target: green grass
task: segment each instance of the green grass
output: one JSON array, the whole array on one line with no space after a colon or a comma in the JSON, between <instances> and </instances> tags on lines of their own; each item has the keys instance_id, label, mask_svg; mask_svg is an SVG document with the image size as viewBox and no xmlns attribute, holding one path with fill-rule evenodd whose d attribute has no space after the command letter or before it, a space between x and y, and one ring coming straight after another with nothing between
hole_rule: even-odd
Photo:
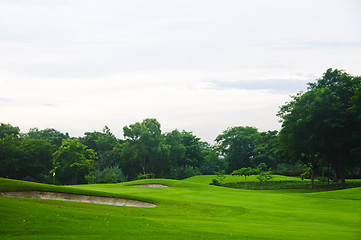
<instances>
[{"instance_id":1,"label":"green grass","mask_svg":"<svg viewBox=\"0 0 361 240\"><path fill-rule=\"evenodd\" d=\"M281 192L296 193L303 192L305 193L310 192L314 192L335 190L342 189L342 183L332 183L323 182L315 180L313 189L310 189L311 179L305 179L303 180L299 177L292 177L277 175L272 175L272 179L267 182L260 182L255 174L247 177L247 185L245 185L245 177L243 176L238 176L226 175L222 185L224 187L240 189L245 189L245 186L247 190L271 190L274 192ZM216 175L199 175L182 180L195 183L208 184L212 182L212 179L218 179ZM348 188L361 187L361 183L360 179L349 179L346 181L346 185Z\"/></svg>"},{"instance_id":2,"label":"green grass","mask_svg":"<svg viewBox=\"0 0 361 240\"><path fill-rule=\"evenodd\" d=\"M206 184L212 183L212 179L217 179L217 175L199 175L197 176L191 177L183 180L183 181L199 183ZM272 175L272 179L269 181L304 181L308 182L310 180L303 180L299 177L292 177L277 175ZM226 175L226 177L223 182L224 183L242 182L246 181L244 176L238 176ZM247 181L259 181L256 175L252 175L247 177Z\"/></svg>"},{"instance_id":3,"label":"green grass","mask_svg":"<svg viewBox=\"0 0 361 240\"><path fill-rule=\"evenodd\" d=\"M361 239L361 198L361 188L327 192L291 194L271 191L259 191L235 189L213 186L198 182L192 178L183 181L156 179L145 180L118 184L103 184L68 186L55 186L3 179L0 179L0 191L19 190L47 190L98 195L119 196L150 201L159 204L157 208L145 208L123 207L48 200L4 198L0 196L0 239ZM150 188L127 186L142 183L158 183L170 186L169 188Z\"/></svg>"},{"instance_id":4,"label":"green grass","mask_svg":"<svg viewBox=\"0 0 361 240\"><path fill-rule=\"evenodd\" d=\"M274 191L293 192L316 192L325 191L338 190L342 189L342 183L332 183L328 184L327 182L315 182L313 187L311 190L309 181L277 181L261 182L247 182L247 184L244 182L236 182L226 183L221 186L240 189L257 190L270 190ZM361 182L349 182L351 181L345 183L348 188L361 187Z\"/></svg>"}]
</instances>

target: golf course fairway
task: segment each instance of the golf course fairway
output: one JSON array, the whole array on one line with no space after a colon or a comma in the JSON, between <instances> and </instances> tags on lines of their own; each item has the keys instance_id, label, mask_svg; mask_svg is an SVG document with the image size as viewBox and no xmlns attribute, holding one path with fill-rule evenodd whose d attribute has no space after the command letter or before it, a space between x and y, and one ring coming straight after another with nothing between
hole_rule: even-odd
<instances>
[{"instance_id":1,"label":"golf course fairway","mask_svg":"<svg viewBox=\"0 0 361 240\"><path fill-rule=\"evenodd\" d=\"M245 190L213 186L201 182L182 180L151 179L115 184L103 184L64 186L58 186L26 182L0 178L0 192L13 191L33 191L64 192L73 194L94 195L138 200L157 204L154 208L116 206L98 204L40 199L0 197L0 239L288 239L338 239L357 240L361 239L361 188L357 188L325 192L305 193L298 193ZM159 187L133 186L142 184L161 184L169 187Z\"/></svg>"}]
</instances>

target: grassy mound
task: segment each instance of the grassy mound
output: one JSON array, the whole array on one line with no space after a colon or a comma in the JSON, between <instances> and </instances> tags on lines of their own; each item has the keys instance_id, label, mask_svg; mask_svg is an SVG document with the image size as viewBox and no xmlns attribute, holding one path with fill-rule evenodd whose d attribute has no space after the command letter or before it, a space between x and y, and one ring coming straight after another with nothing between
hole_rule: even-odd
<instances>
[{"instance_id":1,"label":"grassy mound","mask_svg":"<svg viewBox=\"0 0 361 240\"><path fill-rule=\"evenodd\" d=\"M196 182L159 179L153 179L117 184L103 184L68 186L55 186L43 184L36 184L19 181L0 179L0 187L1 191L14 189L49 190L65 192L76 192L89 193L101 195L124 196L135 199L147 199L159 205L155 208L134 208L38 199L0 198L0 239L360 239L361 233L361 211L360 188L323 193L306 193L292 194L269 191L256 191L235 189L213 186ZM171 187L165 188L150 188L131 186L138 184L163 184Z\"/></svg>"},{"instance_id":2,"label":"grassy mound","mask_svg":"<svg viewBox=\"0 0 361 240\"><path fill-rule=\"evenodd\" d=\"M218 177L215 175L197 175L199 176L195 176L182 180L184 181L197 183L208 184L212 182L212 179L216 179ZM303 180L299 177L292 177L277 175L272 175L272 179L269 181L292 181L290 182L297 181L304 181L308 182L310 180ZM238 176L226 175L226 177L223 182L224 183L244 182L246 177L242 176ZM256 175L252 175L247 177L247 181L259 181Z\"/></svg>"}]
</instances>

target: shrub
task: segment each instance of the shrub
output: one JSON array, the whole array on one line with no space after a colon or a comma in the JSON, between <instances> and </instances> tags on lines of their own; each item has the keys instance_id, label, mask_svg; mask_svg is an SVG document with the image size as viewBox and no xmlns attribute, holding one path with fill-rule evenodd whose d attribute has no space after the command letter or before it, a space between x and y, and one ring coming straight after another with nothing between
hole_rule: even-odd
<instances>
[{"instance_id":1,"label":"shrub","mask_svg":"<svg viewBox=\"0 0 361 240\"><path fill-rule=\"evenodd\" d=\"M216 179L212 179L212 183L211 181L210 185L221 186L221 183Z\"/></svg>"},{"instance_id":2,"label":"shrub","mask_svg":"<svg viewBox=\"0 0 361 240\"><path fill-rule=\"evenodd\" d=\"M103 170L97 170L93 172L92 172L86 177L88 182L88 183L92 184L99 183L116 183L128 181L126 175L125 177L121 169L117 166L112 166L114 167L108 167Z\"/></svg>"},{"instance_id":3,"label":"shrub","mask_svg":"<svg viewBox=\"0 0 361 240\"><path fill-rule=\"evenodd\" d=\"M316 177L315 179L320 182L323 182L324 183L328 181L328 178L326 177Z\"/></svg>"},{"instance_id":4,"label":"shrub","mask_svg":"<svg viewBox=\"0 0 361 240\"><path fill-rule=\"evenodd\" d=\"M264 163L260 163L256 169L257 174L258 172L257 179L261 182L267 182L271 179L272 179L271 173L272 173L271 169L268 169L267 171L267 165Z\"/></svg>"},{"instance_id":5,"label":"shrub","mask_svg":"<svg viewBox=\"0 0 361 240\"><path fill-rule=\"evenodd\" d=\"M306 179L310 179L311 178L311 174L309 170L305 172L300 175L300 176L302 180Z\"/></svg>"},{"instance_id":6,"label":"shrub","mask_svg":"<svg viewBox=\"0 0 361 240\"><path fill-rule=\"evenodd\" d=\"M223 171L216 172L216 173L218 180L217 180L219 183L219 185L222 185L225 178L226 178L225 171L226 170L221 170Z\"/></svg>"},{"instance_id":7,"label":"shrub","mask_svg":"<svg viewBox=\"0 0 361 240\"><path fill-rule=\"evenodd\" d=\"M261 182L267 182L272 179L271 172L272 171L260 171L257 176L257 179Z\"/></svg>"},{"instance_id":8,"label":"shrub","mask_svg":"<svg viewBox=\"0 0 361 240\"><path fill-rule=\"evenodd\" d=\"M179 180L182 179L198 175L200 175L200 173L198 169L192 166L186 165L188 166L180 167L176 168L174 172L175 178Z\"/></svg>"},{"instance_id":9,"label":"shrub","mask_svg":"<svg viewBox=\"0 0 361 240\"><path fill-rule=\"evenodd\" d=\"M150 179L155 178L155 174L153 173L146 174L140 173L137 175L137 180L148 179Z\"/></svg>"}]
</instances>

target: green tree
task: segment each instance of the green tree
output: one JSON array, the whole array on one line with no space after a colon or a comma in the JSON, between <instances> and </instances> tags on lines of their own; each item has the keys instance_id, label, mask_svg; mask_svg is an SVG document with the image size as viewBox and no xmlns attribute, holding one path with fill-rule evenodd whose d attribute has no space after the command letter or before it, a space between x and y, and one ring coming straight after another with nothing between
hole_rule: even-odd
<instances>
[{"instance_id":1,"label":"green tree","mask_svg":"<svg viewBox=\"0 0 361 240\"><path fill-rule=\"evenodd\" d=\"M360 147L359 141L360 131L360 122L357 111L352 111L355 107L357 100L358 93L361 83L361 78L352 76L341 70L328 69L321 79L319 79L314 83L310 83L308 90L293 97L293 101L282 106L278 115L282 118L282 129L280 133L280 143L287 153L294 159L299 159L308 165L311 169L311 175L314 175L315 171L319 167L323 165L331 165L345 187L345 174L359 164L358 158L356 153Z\"/></svg>"},{"instance_id":2,"label":"green tree","mask_svg":"<svg viewBox=\"0 0 361 240\"><path fill-rule=\"evenodd\" d=\"M293 97L293 101L283 106L277 115L283 118L282 128L279 135L279 140L282 150L287 156L289 160L295 162L300 161L311 169L311 183L310 187L313 189L315 172L319 168L320 160L320 156L317 149L319 148L320 142L317 134L317 130L314 125L309 116L311 116L310 109L310 103L312 103L314 98L314 94L309 92L304 94L300 93Z\"/></svg>"},{"instance_id":3,"label":"green tree","mask_svg":"<svg viewBox=\"0 0 361 240\"><path fill-rule=\"evenodd\" d=\"M87 149L87 146L80 143L78 139L65 139L62 144L60 148L53 154L53 168L51 171L57 182L63 184L72 184L85 183L85 176L89 174L93 167L92 166L93 161L96 157L96 153L91 149Z\"/></svg>"},{"instance_id":4,"label":"green tree","mask_svg":"<svg viewBox=\"0 0 361 240\"><path fill-rule=\"evenodd\" d=\"M101 132L93 131L95 132L88 132L84 133L84 137L79 138L80 142L85 145L89 148L94 150L97 154L97 158L94 162L94 167L101 171L106 168L110 168L115 166L119 166L120 162L121 141L119 140L111 133L109 128L106 125Z\"/></svg>"},{"instance_id":5,"label":"green tree","mask_svg":"<svg viewBox=\"0 0 361 240\"><path fill-rule=\"evenodd\" d=\"M13 134L8 135L5 133L0 139L0 176L3 177L19 179L24 176L23 171L22 159L23 157L23 151L22 151L20 139Z\"/></svg>"},{"instance_id":6,"label":"green tree","mask_svg":"<svg viewBox=\"0 0 361 240\"><path fill-rule=\"evenodd\" d=\"M48 128L41 130L40 130L37 128L31 128L28 133L27 132L24 136L24 138L36 139L40 139L45 140L50 143L54 145L58 148L62 145L62 141L65 139L69 139L69 134L67 133L64 134L57 130L52 128Z\"/></svg>"},{"instance_id":7,"label":"green tree","mask_svg":"<svg viewBox=\"0 0 361 240\"><path fill-rule=\"evenodd\" d=\"M188 132L183 130L181 133L181 141L183 145L185 148L185 156L183 162L179 163L180 166L187 166L199 167L202 162L204 158L203 153L202 143L199 138L195 136L192 132Z\"/></svg>"},{"instance_id":8,"label":"green tree","mask_svg":"<svg viewBox=\"0 0 361 240\"><path fill-rule=\"evenodd\" d=\"M90 173L86 178L90 184L105 183L116 183L123 182L127 181L127 177L123 174L122 170L117 166L112 166L114 167L106 167L105 169L101 170L98 169Z\"/></svg>"},{"instance_id":9,"label":"green tree","mask_svg":"<svg viewBox=\"0 0 361 240\"><path fill-rule=\"evenodd\" d=\"M181 133L177 130L173 130L173 131L164 135L165 142L169 147L169 159L168 163L171 170L171 175L168 177L179 179L185 178L199 174L199 168L203 162L205 153L205 143L201 142L199 137L194 136L192 132L188 132L184 130Z\"/></svg>"},{"instance_id":10,"label":"green tree","mask_svg":"<svg viewBox=\"0 0 361 240\"><path fill-rule=\"evenodd\" d=\"M13 178L17 179L21 179L27 176L34 178L39 181L45 181L48 177L52 164L52 155L56 147L42 139L35 139L25 138L20 134L20 130L18 127L14 127L9 124L1 124L0 129L0 176Z\"/></svg>"},{"instance_id":11,"label":"green tree","mask_svg":"<svg viewBox=\"0 0 361 240\"><path fill-rule=\"evenodd\" d=\"M263 163L260 163L255 170L255 171L258 175L257 174L257 179L261 182L268 182L272 177L271 172L272 174L271 168L268 168L267 164Z\"/></svg>"},{"instance_id":12,"label":"green tree","mask_svg":"<svg viewBox=\"0 0 361 240\"><path fill-rule=\"evenodd\" d=\"M234 170L231 174L231 175L244 176L245 176L245 190L247 187L247 176L253 175L257 173L258 172L254 169L250 167L246 167L248 168L243 168L236 170Z\"/></svg>"},{"instance_id":13,"label":"green tree","mask_svg":"<svg viewBox=\"0 0 361 240\"><path fill-rule=\"evenodd\" d=\"M268 163L266 164L274 169L276 169L277 165L279 164L282 157L279 151L278 140L278 131L268 131L266 132L260 132L260 135L259 142L255 147L253 150L253 157L251 160L252 164L255 166L259 165L261 163Z\"/></svg>"},{"instance_id":14,"label":"green tree","mask_svg":"<svg viewBox=\"0 0 361 240\"><path fill-rule=\"evenodd\" d=\"M227 163L224 158L219 157L215 148L210 148L205 151L205 155L204 160L201 165L200 168L200 170L201 174L206 175L212 175L216 173L224 170L225 171L227 167Z\"/></svg>"},{"instance_id":15,"label":"green tree","mask_svg":"<svg viewBox=\"0 0 361 240\"><path fill-rule=\"evenodd\" d=\"M1 123L0 124L0 138L4 138L7 135L12 135L16 138L18 138L20 134L20 129L19 127L15 127L9 124Z\"/></svg>"},{"instance_id":16,"label":"green tree","mask_svg":"<svg viewBox=\"0 0 361 240\"><path fill-rule=\"evenodd\" d=\"M39 181L46 182L50 181L50 174L49 172L52 168L52 154L56 151L56 146L51 144L43 139L23 139L20 146L23 154L21 158L22 166L24 168L23 175L32 177Z\"/></svg>"},{"instance_id":17,"label":"green tree","mask_svg":"<svg viewBox=\"0 0 361 240\"><path fill-rule=\"evenodd\" d=\"M236 127L230 128L226 130L216 138L217 148L222 157L224 157L228 164L227 172L231 172L244 167L248 167L252 166L252 159L254 156L254 150L259 144L261 140L261 137L257 129L252 127L240 127Z\"/></svg>"},{"instance_id":18,"label":"green tree","mask_svg":"<svg viewBox=\"0 0 361 240\"><path fill-rule=\"evenodd\" d=\"M110 131L110 130L106 125L101 132L93 131L95 132L86 132L84 133L84 137L80 138L81 143L82 143L92 149L98 153L102 153L104 152L111 151L115 148L119 148L121 143Z\"/></svg>"},{"instance_id":19,"label":"green tree","mask_svg":"<svg viewBox=\"0 0 361 240\"><path fill-rule=\"evenodd\" d=\"M160 123L155 119L146 119L141 122L137 122L123 128L123 131L126 142L122 145L121 160L121 167L133 180L140 171L144 175L154 172L157 176L162 171L163 167L168 165L168 161L169 147L165 144L163 144L163 135L161 134Z\"/></svg>"},{"instance_id":20,"label":"green tree","mask_svg":"<svg viewBox=\"0 0 361 240\"><path fill-rule=\"evenodd\" d=\"M168 133L165 134L165 143L170 146L169 153L169 164L170 169L175 169L179 166L185 166L186 149L182 141L182 134L177 130L173 130L172 132ZM175 178L174 174L173 176L168 176Z\"/></svg>"}]
</instances>

